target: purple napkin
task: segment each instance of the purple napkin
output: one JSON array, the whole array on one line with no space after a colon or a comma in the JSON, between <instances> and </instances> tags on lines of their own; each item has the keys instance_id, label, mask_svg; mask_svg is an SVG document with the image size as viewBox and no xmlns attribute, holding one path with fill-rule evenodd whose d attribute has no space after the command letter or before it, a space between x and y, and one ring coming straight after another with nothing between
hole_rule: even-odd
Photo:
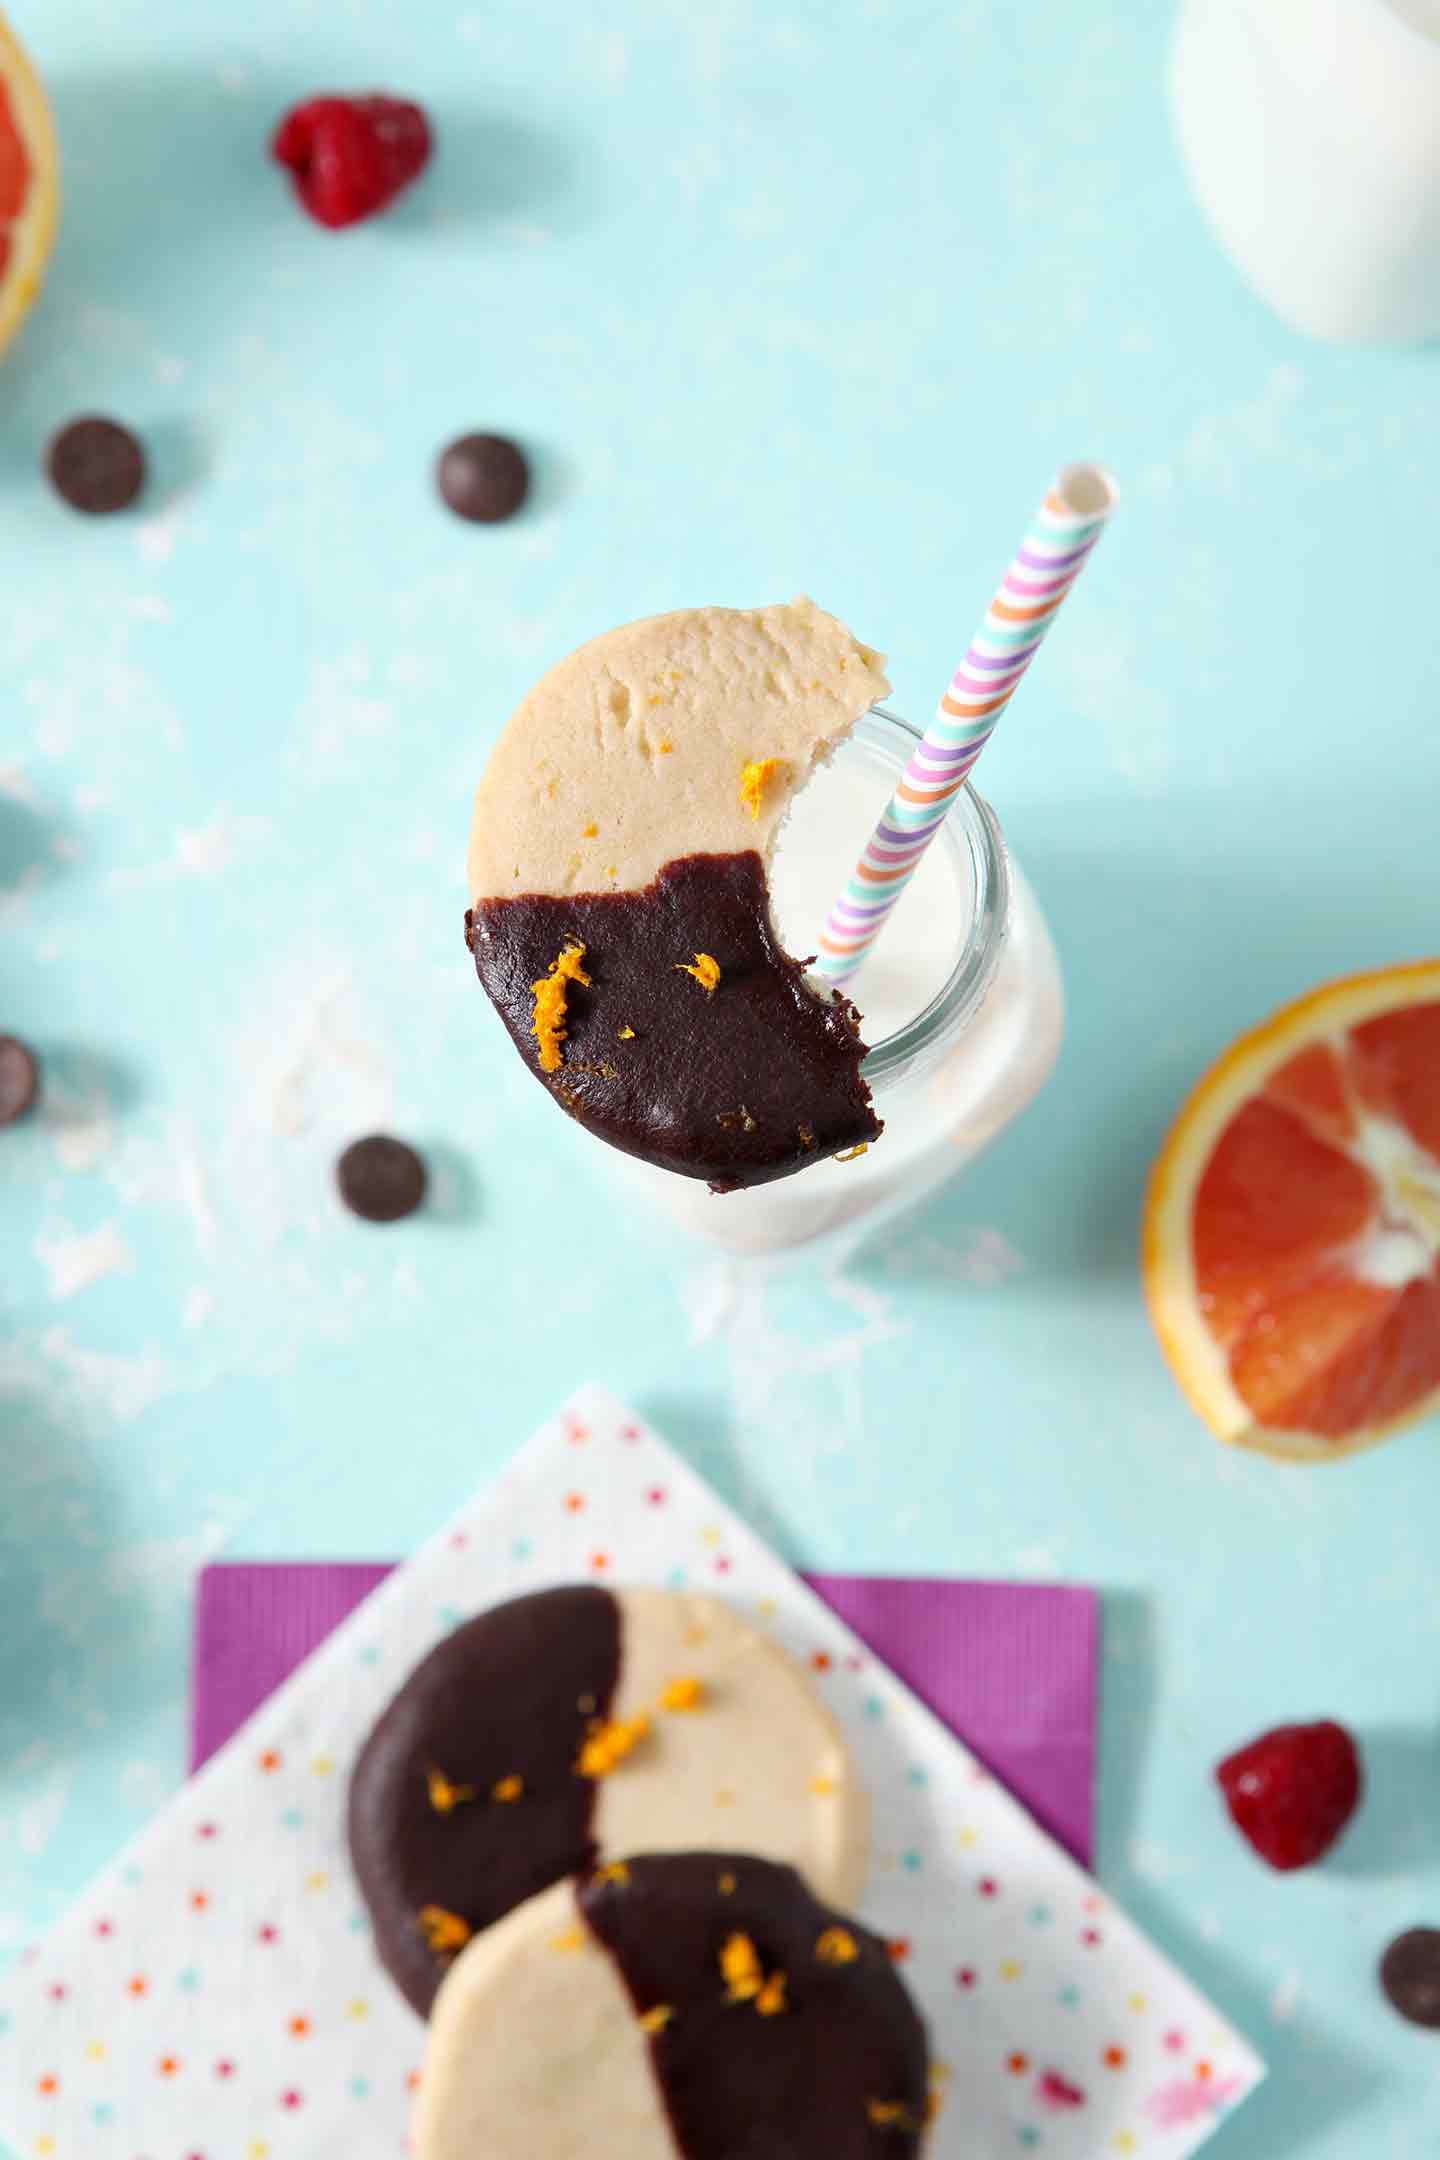
<instances>
[{"instance_id":1,"label":"purple napkin","mask_svg":"<svg viewBox=\"0 0 1440 2160\"><path fill-rule=\"evenodd\" d=\"M959 1737L1083 1866L1092 1858L1100 1599L1082 1588L828 1575L806 1577L812 1588ZM388 1566L356 1563L262 1564L211 1565L199 1578L194 1645L191 1763L198 1769L389 1572Z\"/></svg>"}]
</instances>

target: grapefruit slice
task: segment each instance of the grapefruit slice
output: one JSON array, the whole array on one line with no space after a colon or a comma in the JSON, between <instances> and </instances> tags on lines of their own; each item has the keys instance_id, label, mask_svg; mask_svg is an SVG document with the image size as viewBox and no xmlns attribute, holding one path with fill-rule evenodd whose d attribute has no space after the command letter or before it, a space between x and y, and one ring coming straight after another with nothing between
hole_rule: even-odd
<instances>
[{"instance_id":1,"label":"grapefruit slice","mask_svg":"<svg viewBox=\"0 0 1440 2160\"><path fill-rule=\"evenodd\" d=\"M1232 1046L1186 1101L1152 1173L1145 1211L1143 1263L1147 1300L1164 1352L1190 1401L1220 1438L1286 1459L1329 1460L1373 1444L1440 1405L1440 959L1340 980L1288 1006Z\"/></svg>"},{"instance_id":2,"label":"grapefruit slice","mask_svg":"<svg viewBox=\"0 0 1440 2160\"><path fill-rule=\"evenodd\" d=\"M49 107L36 74L4 17L0 14L0 353L8 345L38 294L52 245L58 211L58 150Z\"/></svg>"}]
</instances>

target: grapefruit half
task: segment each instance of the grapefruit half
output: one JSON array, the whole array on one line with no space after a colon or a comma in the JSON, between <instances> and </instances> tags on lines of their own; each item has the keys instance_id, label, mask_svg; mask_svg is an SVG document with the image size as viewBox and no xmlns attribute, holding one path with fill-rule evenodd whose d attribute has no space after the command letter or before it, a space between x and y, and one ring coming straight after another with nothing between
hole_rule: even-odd
<instances>
[{"instance_id":1,"label":"grapefruit half","mask_svg":"<svg viewBox=\"0 0 1440 2160\"><path fill-rule=\"evenodd\" d=\"M8 345L38 295L54 238L59 199L57 142L47 100L35 71L4 17L0 14L0 353Z\"/></svg>"},{"instance_id":2,"label":"grapefruit half","mask_svg":"<svg viewBox=\"0 0 1440 2160\"><path fill-rule=\"evenodd\" d=\"M1221 1439L1290 1460L1333 1460L1375 1443L1440 1406L1440 959L1339 980L1286 1007L1234 1044L1198 1085L1182 1109L1152 1173L1145 1210L1142 1260L1147 1301L1163 1350L1191 1403Z\"/></svg>"}]
</instances>

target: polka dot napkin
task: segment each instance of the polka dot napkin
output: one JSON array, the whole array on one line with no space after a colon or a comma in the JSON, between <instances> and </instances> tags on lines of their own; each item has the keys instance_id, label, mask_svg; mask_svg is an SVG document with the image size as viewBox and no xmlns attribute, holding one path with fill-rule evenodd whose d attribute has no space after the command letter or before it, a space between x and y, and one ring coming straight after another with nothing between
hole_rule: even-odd
<instances>
[{"instance_id":1,"label":"polka dot napkin","mask_svg":"<svg viewBox=\"0 0 1440 2160\"><path fill-rule=\"evenodd\" d=\"M508 1594L575 1577L707 1587L734 1600L806 1662L852 1740L874 1803L875 1840L864 1917L887 1938L926 2014L946 2097L930 2149L936 2160L993 2160L1031 2150L1067 2160L1192 2153L1263 2075L1260 2060L934 1716L648 1429L605 1394L587 1390L527 1445L506 1474L360 1606L161 1814L42 1945L0 2004L0 2130L21 2154L64 2160L307 2160L326 2152L402 2155L424 2032L378 1969L349 1876L343 1833L345 1773L369 1724L418 1657L465 1615Z\"/></svg>"}]
</instances>

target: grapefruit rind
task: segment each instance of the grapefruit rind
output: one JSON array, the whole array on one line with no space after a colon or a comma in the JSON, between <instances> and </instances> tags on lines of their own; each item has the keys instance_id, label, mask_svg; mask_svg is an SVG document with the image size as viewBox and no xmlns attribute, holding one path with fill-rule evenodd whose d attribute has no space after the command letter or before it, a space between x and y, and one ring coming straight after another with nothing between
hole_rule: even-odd
<instances>
[{"instance_id":1,"label":"grapefruit rind","mask_svg":"<svg viewBox=\"0 0 1440 2160\"><path fill-rule=\"evenodd\" d=\"M0 287L0 355L5 350L38 296L53 244L59 211L59 150L53 120L45 92L27 56L5 19L0 15L0 65L14 121L24 141L32 176L23 210L11 228L10 256Z\"/></svg>"},{"instance_id":2,"label":"grapefruit rind","mask_svg":"<svg viewBox=\"0 0 1440 2160\"><path fill-rule=\"evenodd\" d=\"M1209 1331L1198 1299L1191 1218L1200 1180L1221 1137L1242 1104L1261 1092L1272 1073L1317 1039L1341 1037L1353 1027L1400 1008L1440 998L1440 958L1340 979L1295 1001L1237 1040L1202 1078L1183 1105L1151 1174L1145 1204L1142 1267L1148 1309L1163 1351L1186 1397L1220 1440L1286 1461L1333 1461L1375 1445L1433 1411L1436 1399L1426 1398L1395 1419L1337 1437L1260 1426L1233 1385L1224 1352Z\"/></svg>"}]
</instances>

